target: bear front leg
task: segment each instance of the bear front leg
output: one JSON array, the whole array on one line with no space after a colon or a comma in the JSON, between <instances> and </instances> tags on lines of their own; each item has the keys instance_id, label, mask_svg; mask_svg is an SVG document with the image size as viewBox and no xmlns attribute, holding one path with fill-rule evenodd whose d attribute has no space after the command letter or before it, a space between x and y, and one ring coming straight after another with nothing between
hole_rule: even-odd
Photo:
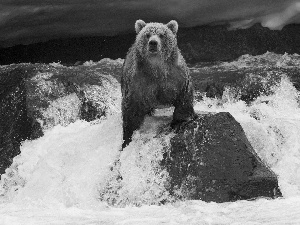
<instances>
[{"instance_id":1,"label":"bear front leg","mask_svg":"<svg viewBox=\"0 0 300 225\"><path fill-rule=\"evenodd\" d=\"M183 122L186 122L195 119L196 115L196 114L193 107L193 100L194 98L193 93L193 89L189 81L187 81L184 87L178 95L175 101L174 106L175 107L173 115L173 119L171 125L172 129L173 128L177 125Z\"/></svg>"},{"instance_id":2,"label":"bear front leg","mask_svg":"<svg viewBox=\"0 0 300 225\"><path fill-rule=\"evenodd\" d=\"M143 107L139 103L132 100L126 102L122 102L122 106L123 126L123 140L122 149L124 148L131 142L133 133L135 130L139 129L142 123L143 123L144 117L148 114L147 110Z\"/></svg>"}]
</instances>

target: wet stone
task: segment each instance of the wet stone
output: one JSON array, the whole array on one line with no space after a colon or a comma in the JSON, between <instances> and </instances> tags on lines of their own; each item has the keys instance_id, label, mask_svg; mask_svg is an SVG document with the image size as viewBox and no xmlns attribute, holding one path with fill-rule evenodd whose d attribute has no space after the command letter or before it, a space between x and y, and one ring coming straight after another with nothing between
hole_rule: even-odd
<instances>
[{"instance_id":1,"label":"wet stone","mask_svg":"<svg viewBox=\"0 0 300 225\"><path fill-rule=\"evenodd\" d=\"M277 176L263 163L255 152L247 139L241 125L234 119L230 113L224 112L214 114L211 113L202 115L195 121L182 125L177 131L175 136L171 140L170 147L168 151L164 154L164 158L161 163L162 167L168 171L170 178L170 183L167 188L170 194L182 200L202 200L208 202L212 201L217 202L224 202L261 197L268 197L272 198L282 196L278 186Z\"/></svg>"}]
</instances>

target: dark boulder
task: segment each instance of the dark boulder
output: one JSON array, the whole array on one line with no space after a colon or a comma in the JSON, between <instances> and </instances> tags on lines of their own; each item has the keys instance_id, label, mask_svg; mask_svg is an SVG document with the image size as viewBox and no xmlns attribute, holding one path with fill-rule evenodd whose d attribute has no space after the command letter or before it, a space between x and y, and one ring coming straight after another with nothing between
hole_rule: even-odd
<instances>
[{"instance_id":1,"label":"dark boulder","mask_svg":"<svg viewBox=\"0 0 300 225\"><path fill-rule=\"evenodd\" d=\"M19 149L20 143L26 139L30 139L36 136L39 136L41 132L40 126L35 124L35 120L29 117L26 104L26 94L27 94L25 86L26 71L18 69L15 69L9 73L0 75L1 90L0 88L0 173L1 175L4 171L12 162L13 157L20 153Z\"/></svg>"},{"instance_id":2,"label":"dark boulder","mask_svg":"<svg viewBox=\"0 0 300 225\"><path fill-rule=\"evenodd\" d=\"M223 112L221 113L200 115L198 119L194 121L181 126L171 141L169 150L164 154L164 158L161 164L168 172L170 177L170 182L168 191L177 198L184 200L194 200L199 199L206 201L223 202L260 197L274 197L281 196L276 175L260 160L247 139L241 125L232 117L230 113Z\"/></svg>"}]
</instances>

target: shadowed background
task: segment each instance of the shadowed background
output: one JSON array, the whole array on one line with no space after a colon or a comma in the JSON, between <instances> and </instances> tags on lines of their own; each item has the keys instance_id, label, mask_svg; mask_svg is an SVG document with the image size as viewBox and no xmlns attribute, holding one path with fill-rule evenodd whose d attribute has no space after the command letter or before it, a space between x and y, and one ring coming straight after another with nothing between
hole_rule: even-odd
<instances>
[{"instance_id":1,"label":"shadowed background","mask_svg":"<svg viewBox=\"0 0 300 225\"><path fill-rule=\"evenodd\" d=\"M265 27L273 29L280 29L286 24L299 22L300 0L184 0L166 0L162 1L158 0L117 0L113 1L109 0L42 0L2 0L0 3L0 46L7 47L17 44L26 44L49 40L55 38L62 38L78 36L101 35L116 35L133 29L133 25L136 19L142 19L148 22L152 21L167 22L171 19L178 20L180 27L189 27L206 24L217 23L230 23L232 28L245 28L259 22Z\"/></svg>"}]
</instances>

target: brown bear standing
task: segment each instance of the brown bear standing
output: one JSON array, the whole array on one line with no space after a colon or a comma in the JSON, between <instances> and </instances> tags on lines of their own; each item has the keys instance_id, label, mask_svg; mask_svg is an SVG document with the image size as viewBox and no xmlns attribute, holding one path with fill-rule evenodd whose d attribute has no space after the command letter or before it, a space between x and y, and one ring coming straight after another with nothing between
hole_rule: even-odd
<instances>
[{"instance_id":1,"label":"brown bear standing","mask_svg":"<svg viewBox=\"0 0 300 225\"><path fill-rule=\"evenodd\" d=\"M123 136L124 142L122 148L126 147L130 142L134 131L139 128L147 114L151 114L156 107L160 105L173 105L175 108L173 115L172 125L191 120L195 115L193 107L193 90L190 75L185 61L178 48L176 35L178 30L178 25L176 21L172 20L168 24L154 23L146 23L141 20L137 20L135 24L135 28L137 35L135 43L129 50L124 63L121 83L122 95Z\"/></svg>"}]
</instances>

